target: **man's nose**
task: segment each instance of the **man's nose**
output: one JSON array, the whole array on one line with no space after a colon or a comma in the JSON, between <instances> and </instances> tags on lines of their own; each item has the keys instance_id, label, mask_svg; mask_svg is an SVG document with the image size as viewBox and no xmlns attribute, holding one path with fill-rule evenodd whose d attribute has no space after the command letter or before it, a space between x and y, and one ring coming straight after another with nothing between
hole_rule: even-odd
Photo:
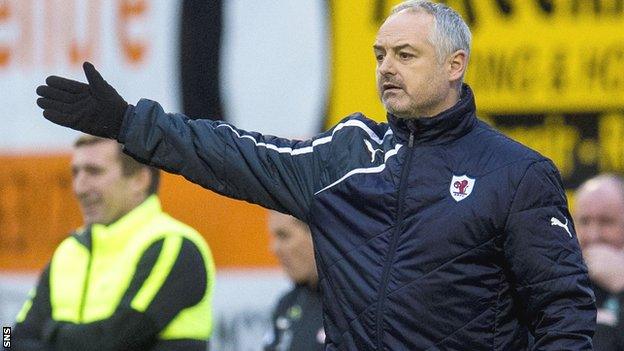
<instances>
[{"instance_id":1,"label":"man's nose","mask_svg":"<svg viewBox=\"0 0 624 351\"><path fill-rule=\"evenodd\" d=\"M392 75L396 73L394 63L392 58L388 55L383 58L383 59L379 64L379 73L382 75Z\"/></svg>"},{"instance_id":2,"label":"man's nose","mask_svg":"<svg viewBox=\"0 0 624 351\"><path fill-rule=\"evenodd\" d=\"M72 181L72 186L74 193L78 196L85 193L87 191L88 187L88 181L84 173L79 171L74 174Z\"/></svg>"},{"instance_id":3,"label":"man's nose","mask_svg":"<svg viewBox=\"0 0 624 351\"><path fill-rule=\"evenodd\" d=\"M588 245L594 243L599 240L600 236L601 229L599 224L593 222L586 224L579 227L579 236L581 240L582 245Z\"/></svg>"},{"instance_id":4,"label":"man's nose","mask_svg":"<svg viewBox=\"0 0 624 351\"><path fill-rule=\"evenodd\" d=\"M279 251L279 244L276 239L271 239L270 244L270 249L273 254L278 255Z\"/></svg>"}]
</instances>

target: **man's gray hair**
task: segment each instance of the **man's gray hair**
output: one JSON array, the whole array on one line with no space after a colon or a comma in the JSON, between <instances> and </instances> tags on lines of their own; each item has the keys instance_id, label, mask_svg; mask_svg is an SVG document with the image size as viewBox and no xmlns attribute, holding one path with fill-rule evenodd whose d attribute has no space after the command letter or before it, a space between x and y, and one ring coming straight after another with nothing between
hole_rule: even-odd
<instances>
[{"instance_id":1,"label":"man's gray hair","mask_svg":"<svg viewBox=\"0 0 624 351\"><path fill-rule=\"evenodd\" d=\"M435 48L438 56L438 60L442 61L457 50L464 50L467 56L470 57L471 38L472 36L469 28L462 18L456 11L445 5L424 0L407 0L395 6L392 11L392 15L404 10L415 11L423 11L434 16L434 26L431 37L429 39Z\"/></svg>"}]
</instances>

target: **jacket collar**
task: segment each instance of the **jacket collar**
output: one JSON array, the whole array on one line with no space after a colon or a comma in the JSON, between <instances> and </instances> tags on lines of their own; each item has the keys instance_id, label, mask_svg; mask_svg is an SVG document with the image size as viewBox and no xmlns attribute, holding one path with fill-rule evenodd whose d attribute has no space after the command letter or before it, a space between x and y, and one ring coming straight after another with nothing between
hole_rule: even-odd
<instances>
[{"instance_id":1,"label":"jacket collar","mask_svg":"<svg viewBox=\"0 0 624 351\"><path fill-rule=\"evenodd\" d=\"M417 144L427 144L431 145L442 144L457 139L466 134L473 129L477 122L475 114L475 106L474 97L471 88L465 84L462 87L461 99L454 106L449 109L444 111L437 115L429 118L410 118L412 119L399 118L389 113L387 115L388 122L393 132L398 139L404 142L408 141L411 132L414 136L414 142Z\"/></svg>"},{"instance_id":2,"label":"jacket collar","mask_svg":"<svg viewBox=\"0 0 624 351\"><path fill-rule=\"evenodd\" d=\"M128 239L133 235L128 235L135 232L146 223L147 223L155 216L159 215L162 211L161 204L157 195L151 195L143 202L125 215L109 225L95 224L91 226L91 230L95 240L95 238L118 242L120 244Z\"/></svg>"}]
</instances>

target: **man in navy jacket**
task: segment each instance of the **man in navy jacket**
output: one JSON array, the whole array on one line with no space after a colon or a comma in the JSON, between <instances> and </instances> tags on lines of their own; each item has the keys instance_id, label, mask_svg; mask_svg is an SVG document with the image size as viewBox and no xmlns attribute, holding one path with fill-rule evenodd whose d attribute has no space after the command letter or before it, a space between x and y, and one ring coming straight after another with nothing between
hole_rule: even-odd
<instances>
[{"instance_id":1,"label":"man in navy jacket","mask_svg":"<svg viewBox=\"0 0 624 351\"><path fill-rule=\"evenodd\" d=\"M86 132L115 139L124 144L126 152L142 162L173 172L216 192L293 215L311 226L323 300L327 350L527 350L530 332L534 336L533 350L590 350L596 315L594 300L558 172L550 160L502 135L476 118L473 91L462 83L470 52L471 32L458 14L444 5L419 0L400 3L380 28L373 48L377 61L376 76L380 97L388 112L388 123L378 124L355 112L330 130L306 141L290 140L243 131L223 122L191 120L180 114L166 114L156 102L141 99L136 106L128 105L88 62L84 66L88 84L52 76L37 91L41 97L37 102L48 120Z\"/></svg>"}]
</instances>

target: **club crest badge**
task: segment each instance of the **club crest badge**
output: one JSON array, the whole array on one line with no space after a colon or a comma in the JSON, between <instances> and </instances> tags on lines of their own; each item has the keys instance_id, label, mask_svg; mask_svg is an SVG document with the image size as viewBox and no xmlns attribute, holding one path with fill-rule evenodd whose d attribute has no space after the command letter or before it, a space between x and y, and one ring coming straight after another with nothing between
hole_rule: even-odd
<instances>
[{"instance_id":1,"label":"club crest badge","mask_svg":"<svg viewBox=\"0 0 624 351\"><path fill-rule=\"evenodd\" d=\"M450 185L449 191L454 200L458 202L468 197L471 193L474 187L475 183L475 179L467 176L466 175L458 176L453 175Z\"/></svg>"}]
</instances>

